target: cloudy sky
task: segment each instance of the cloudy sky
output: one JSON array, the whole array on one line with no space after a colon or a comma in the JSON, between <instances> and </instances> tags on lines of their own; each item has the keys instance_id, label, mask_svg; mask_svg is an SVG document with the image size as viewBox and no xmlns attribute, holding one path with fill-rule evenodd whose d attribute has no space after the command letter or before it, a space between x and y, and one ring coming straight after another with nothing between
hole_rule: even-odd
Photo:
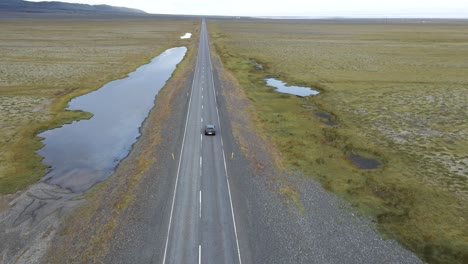
<instances>
[{"instance_id":1,"label":"cloudy sky","mask_svg":"<svg viewBox=\"0 0 468 264\"><path fill-rule=\"evenodd\" d=\"M300 16L323 17L405 17L432 18L468 18L468 0L347 0L228 0L117 0L61 0L64 2L83 3L90 4L104 4L136 8L143 10L149 13L162 14L184 14L207 15L252 16ZM28 0L38 2L42 0Z\"/></svg>"}]
</instances>

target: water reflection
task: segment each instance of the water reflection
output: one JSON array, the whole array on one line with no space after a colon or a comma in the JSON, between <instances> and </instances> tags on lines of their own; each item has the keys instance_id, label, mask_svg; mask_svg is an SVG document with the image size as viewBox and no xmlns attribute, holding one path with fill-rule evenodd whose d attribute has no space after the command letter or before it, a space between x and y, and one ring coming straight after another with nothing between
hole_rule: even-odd
<instances>
[{"instance_id":1,"label":"water reflection","mask_svg":"<svg viewBox=\"0 0 468 264\"><path fill-rule=\"evenodd\" d=\"M94 115L91 119L78 121L63 126L59 128L47 131L38 136L44 137L43 142L45 146L37 152L44 157L43 163L51 165L51 169L44 179L52 184L56 184L74 191L85 191L98 182L102 181L110 175L121 160L127 156L132 146L140 135L139 128L154 105L156 95L173 73L177 64L182 60L187 50L184 46L167 50L147 64L140 67L134 72L130 73L128 77L110 82L98 90L71 100L68 109L73 110L81 110L90 112Z\"/></svg>"}]
</instances>

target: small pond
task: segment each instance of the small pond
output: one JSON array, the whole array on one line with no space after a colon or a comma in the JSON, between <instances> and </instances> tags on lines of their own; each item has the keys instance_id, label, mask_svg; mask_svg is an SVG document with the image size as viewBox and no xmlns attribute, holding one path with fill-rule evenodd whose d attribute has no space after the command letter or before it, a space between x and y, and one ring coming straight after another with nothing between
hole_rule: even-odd
<instances>
[{"instance_id":1,"label":"small pond","mask_svg":"<svg viewBox=\"0 0 468 264\"><path fill-rule=\"evenodd\" d=\"M185 33L185 35L181 36L180 39L187 39L191 38L192 34L190 33Z\"/></svg>"},{"instance_id":2,"label":"small pond","mask_svg":"<svg viewBox=\"0 0 468 264\"><path fill-rule=\"evenodd\" d=\"M332 127L337 126L338 126L338 123L336 122L331 121L328 121L324 122L324 123L329 126L334 126Z\"/></svg>"},{"instance_id":3,"label":"small pond","mask_svg":"<svg viewBox=\"0 0 468 264\"><path fill-rule=\"evenodd\" d=\"M337 122L333 121L334 117L332 114L322 111L318 111L314 113L316 114L315 115L321 119L324 120L324 124L328 125L329 126L337 126L338 124Z\"/></svg>"},{"instance_id":4,"label":"small pond","mask_svg":"<svg viewBox=\"0 0 468 264\"><path fill-rule=\"evenodd\" d=\"M367 158L357 154L349 154L348 157L349 160L355 165L361 169L375 169L381 166L381 164L378 160L370 158Z\"/></svg>"},{"instance_id":5,"label":"small pond","mask_svg":"<svg viewBox=\"0 0 468 264\"><path fill-rule=\"evenodd\" d=\"M325 119L331 119L333 116L329 113L321 111L317 111L319 112L315 112L315 115L318 117Z\"/></svg>"},{"instance_id":6,"label":"small pond","mask_svg":"<svg viewBox=\"0 0 468 264\"><path fill-rule=\"evenodd\" d=\"M277 92L290 94L300 96L306 96L315 95L319 94L319 91L312 89L308 87L292 86L288 86L285 82L272 78L269 78L265 79L267 85L270 86L275 87Z\"/></svg>"},{"instance_id":7,"label":"small pond","mask_svg":"<svg viewBox=\"0 0 468 264\"><path fill-rule=\"evenodd\" d=\"M157 94L171 76L177 65L184 58L187 48L183 47L178 47L167 50L155 58L150 63L140 67L125 78L110 82L99 89L90 93L71 100L67 109L87 111L93 114L92 119L76 121L58 128L41 133L39 136L43 138L44 147L36 152L44 158L43 163L52 166L43 180L77 192L85 191L95 184L106 179L114 170L120 161L127 156L132 146L140 135L139 129L153 107L155 102L155 98Z\"/></svg>"}]
</instances>

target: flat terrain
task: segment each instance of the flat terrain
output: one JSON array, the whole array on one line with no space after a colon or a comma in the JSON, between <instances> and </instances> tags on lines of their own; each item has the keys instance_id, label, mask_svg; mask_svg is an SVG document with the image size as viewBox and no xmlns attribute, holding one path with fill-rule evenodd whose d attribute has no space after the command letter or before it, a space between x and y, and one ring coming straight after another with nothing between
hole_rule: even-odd
<instances>
[{"instance_id":1,"label":"flat terrain","mask_svg":"<svg viewBox=\"0 0 468 264\"><path fill-rule=\"evenodd\" d=\"M467 260L467 206L464 180L466 167L461 163L466 156L466 81L461 73L466 71L466 25L454 23L433 25L417 24L322 23L275 21L208 22L208 28L216 102L222 134L223 144L231 187L242 263L422 263L417 257L391 239L396 239L429 263L461 263ZM85 21L62 19L52 20L0 21L2 36L0 51L9 63L0 62L2 72L16 77L1 79L2 117L2 133L10 131L9 140L0 146L7 153L2 157L0 185L3 193L9 193L35 182L45 171L33 151L40 146L35 136L37 132L90 114L62 111L69 99L123 76L167 48L180 45L188 46L188 53L157 98L156 104L141 129L142 134L128 157L121 162L113 175L83 195L73 194L56 186L39 183L16 195L2 196L0 207L0 238L8 243L0 244L0 262L35 263L160 263L164 256L173 195L184 132L195 71L200 21L119 19ZM302 98L277 93L264 85L263 77L276 77L293 85L313 86L321 90L320 96ZM447 153L456 160L456 175L443 164L437 166L437 177L428 177L434 165L418 156ZM347 159L352 153L381 161L382 167L372 170L361 170ZM204 140L204 155L220 155L216 145ZM186 154L195 169L200 161L193 148L192 155ZM215 196L220 190L207 181L207 192ZM314 179L318 180L324 188L350 200L354 208L333 193L325 191ZM385 241L374 229L375 222L389 239ZM186 31L194 33L193 40L179 40ZM399 130L411 135L404 141L398 141ZM190 169L181 177L190 182L193 173ZM198 202L185 189L188 204ZM369 219L355 214L355 208L360 209ZM424 99L431 94L440 105ZM421 66L433 68L434 72L420 71ZM216 166L203 166L202 175ZM205 107L209 117L213 118L213 108ZM195 181L187 185L189 189L198 187ZM202 212L216 212L208 205ZM228 229L216 224L207 228ZM176 222L183 224L185 220L178 215ZM196 249L187 255L198 256ZM420 140L415 140L417 135L426 135ZM440 141L446 133L450 139ZM189 136L201 136L193 131ZM213 173L219 176L219 168Z\"/></svg>"},{"instance_id":2,"label":"flat terrain","mask_svg":"<svg viewBox=\"0 0 468 264\"><path fill-rule=\"evenodd\" d=\"M190 48L186 58L178 66L175 73L158 95L156 104L142 128L142 135L127 158L122 161L113 175L87 192L82 205L63 221L63 225L54 231L57 235L51 240L47 258L42 261L49 263L162 263L166 255L166 263L196 262L200 252L196 242L200 240L202 262L236 263L238 258L244 263L357 263L422 263L417 257L393 241L382 239L368 220L355 215L348 205L308 178L292 178L273 164L271 157L277 154L269 142L258 136L249 112L250 102L231 74L225 70L211 44L212 72L209 67L206 32L201 30L199 48ZM232 199L232 209L235 214L240 256L236 256L229 213L223 168L227 170ZM216 119L215 112L219 112L219 129L216 137L203 137L202 123ZM303 209L298 208L283 197L292 190L305 194L297 199ZM220 144L226 154L224 166L218 164L223 155ZM201 188L201 208L196 194ZM177 247L185 248L177 253ZM203 101L203 108L198 104Z\"/></svg>"},{"instance_id":3,"label":"flat terrain","mask_svg":"<svg viewBox=\"0 0 468 264\"><path fill-rule=\"evenodd\" d=\"M217 51L226 67L234 76L254 107L249 112L256 117L256 130L277 149L276 164L287 171L303 173L320 181L325 188L349 200L355 207L375 221L386 236L396 239L423 259L432 263L460 263L468 260L468 236L466 228L468 224L468 103L468 63L468 28L466 22L409 21L367 22L259 21L217 21L209 23L209 30ZM319 96L303 98L276 93L272 88L266 87L263 79L272 76L290 84L313 87L321 91ZM379 161L383 166L372 170L361 170L348 159L352 153ZM301 193L294 188L282 187L281 192L301 209ZM237 136L242 139L242 130ZM260 63L264 69L257 69Z\"/></svg>"},{"instance_id":4,"label":"flat terrain","mask_svg":"<svg viewBox=\"0 0 468 264\"><path fill-rule=\"evenodd\" d=\"M180 40L180 36L187 32L195 32L195 22L188 20L163 20L135 17L118 19L111 16L97 19L90 16L85 17L73 16L66 18L27 17L23 15L20 19L11 18L0 21L0 30L2 34L0 41L0 117L0 193L13 193L33 183L43 176L46 168L41 162L41 158L33 152L42 146L36 133L77 119L90 117L88 113L63 111L70 99L98 88L110 81L124 76L168 48L187 44L192 40Z\"/></svg>"},{"instance_id":5,"label":"flat terrain","mask_svg":"<svg viewBox=\"0 0 468 264\"><path fill-rule=\"evenodd\" d=\"M89 117L88 113L64 111L68 101L74 97L97 89L109 81L123 77L167 49L177 46L185 46L190 50L193 44L192 39L183 40L179 37L187 32L198 33L198 22L186 20L162 20L157 18L77 16L58 17L52 16L23 15L19 18L11 17L0 21L2 36L0 43L0 50L2 57L0 64L1 75L0 96L1 100L0 139L1 156L0 169L0 193L15 193L8 195L0 195L0 239L7 243L0 243L0 263L40 263L60 227L68 226L68 222L62 223L63 217L73 211L72 209L83 201L81 194L42 182L36 182L45 172L40 156L34 155L34 151L41 146L39 140L36 136L37 132L77 119ZM135 181L154 159L144 154L135 164L139 168L129 175L130 179L123 177L118 181L114 181L114 185L124 184L126 188L123 193L114 191L118 196L106 209L111 211L110 217L114 218L132 199L131 191ZM99 245L98 250L106 246L102 237L85 241L91 246ZM105 235L110 233L110 227L115 223L111 219L103 231ZM80 213L80 223L86 223L86 214ZM152 138L148 146L154 146L157 139ZM112 196L105 192L107 202ZM88 208L94 209L92 201ZM94 222L93 226L101 226Z\"/></svg>"}]
</instances>

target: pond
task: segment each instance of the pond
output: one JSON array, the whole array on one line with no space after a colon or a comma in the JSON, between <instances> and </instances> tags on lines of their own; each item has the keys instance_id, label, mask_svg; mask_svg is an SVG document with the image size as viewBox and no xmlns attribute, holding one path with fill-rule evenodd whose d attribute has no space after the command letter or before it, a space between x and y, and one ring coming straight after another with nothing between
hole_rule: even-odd
<instances>
[{"instance_id":1,"label":"pond","mask_svg":"<svg viewBox=\"0 0 468 264\"><path fill-rule=\"evenodd\" d=\"M370 158L367 158L357 154L349 154L348 157L349 160L355 165L361 169L365 169L369 170L371 169L375 169L381 166L381 164L378 160Z\"/></svg>"},{"instance_id":2,"label":"pond","mask_svg":"<svg viewBox=\"0 0 468 264\"><path fill-rule=\"evenodd\" d=\"M43 138L44 147L36 152L44 158L43 163L52 166L43 180L71 190L75 192L85 191L95 184L106 179L113 172L120 161L127 156L140 134L139 129L153 107L155 103L155 97L171 76L177 65L184 58L187 48L183 47L178 47L167 50L155 58L149 63L140 67L125 78L110 82L99 89L90 93L71 100L67 109L87 111L93 114L92 119L76 121L38 135Z\"/></svg>"},{"instance_id":3,"label":"pond","mask_svg":"<svg viewBox=\"0 0 468 264\"><path fill-rule=\"evenodd\" d=\"M192 35L191 33L185 33L185 35L181 36L180 39L190 39Z\"/></svg>"},{"instance_id":4,"label":"pond","mask_svg":"<svg viewBox=\"0 0 468 264\"><path fill-rule=\"evenodd\" d=\"M293 86L289 86L284 82L283 81L272 78L268 78L264 80L266 81L267 86L275 87L277 92L290 94L304 97L306 96L315 95L319 94L319 91L312 89L308 87Z\"/></svg>"}]
</instances>

